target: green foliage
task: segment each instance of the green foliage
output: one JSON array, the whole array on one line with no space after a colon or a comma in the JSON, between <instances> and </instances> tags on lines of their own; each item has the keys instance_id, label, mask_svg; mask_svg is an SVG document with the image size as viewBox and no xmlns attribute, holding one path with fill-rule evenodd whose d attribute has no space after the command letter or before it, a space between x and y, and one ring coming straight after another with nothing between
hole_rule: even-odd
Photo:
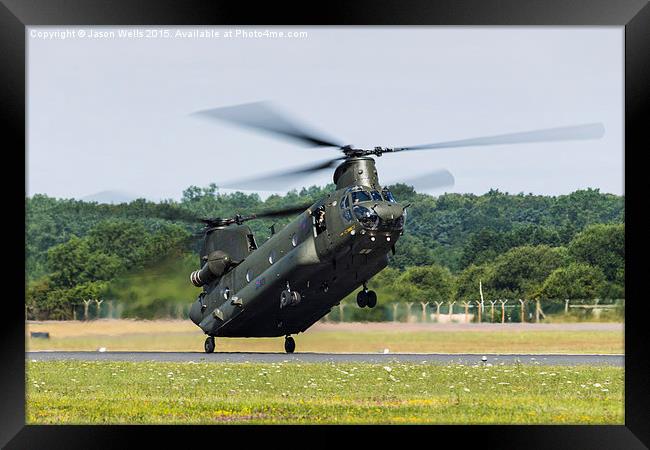
<instances>
[{"instance_id":1,"label":"green foliage","mask_svg":"<svg viewBox=\"0 0 650 450\"><path fill-rule=\"evenodd\" d=\"M99 281L93 281L81 283L68 288L54 286L49 278L45 277L29 284L26 293L26 306L28 317L40 319L68 320L73 318L73 306L82 304L83 300L90 300L101 299L107 288L107 282Z\"/></svg>"},{"instance_id":2,"label":"green foliage","mask_svg":"<svg viewBox=\"0 0 650 450\"><path fill-rule=\"evenodd\" d=\"M484 297L486 297L486 281L489 285L493 276L493 268L487 264L479 265L471 265L458 274L456 281L457 287L456 300L461 301L475 301L480 300L480 283L483 288Z\"/></svg>"},{"instance_id":3,"label":"green foliage","mask_svg":"<svg viewBox=\"0 0 650 450\"><path fill-rule=\"evenodd\" d=\"M447 301L452 299L454 295L455 287L454 279L449 269L438 265L428 265L430 266L410 267L405 270L398 280L395 287L397 292L400 297L413 301Z\"/></svg>"},{"instance_id":4,"label":"green foliage","mask_svg":"<svg viewBox=\"0 0 650 450\"><path fill-rule=\"evenodd\" d=\"M51 281L54 286L62 288L71 288L79 284L100 280L108 280L116 276L122 265L118 256L111 255L92 249L90 239L73 236L67 243L57 245L48 251L47 258Z\"/></svg>"},{"instance_id":5,"label":"green foliage","mask_svg":"<svg viewBox=\"0 0 650 450\"><path fill-rule=\"evenodd\" d=\"M551 300L555 300L562 303L564 299L591 299L600 297L605 291L606 282L604 274L600 268L580 263L572 263L565 267L561 267L553 271L544 282L538 294L541 297Z\"/></svg>"},{"instance_id":6,"label":"green foliage","mask_svg":"<svg viewBox=\"0 0 650 450\"><path fill-rule=\"evenodd\" d=\"M391 267L402 269L411 266L425 265L434 263L436 259L434 253L429 246L425 244L423 239L416 235L404 234L396 245L396 253L391 259Z\"/></svg>"},{"instance_id":7,"label":"green foliage","mask_svg":"<svg viewBox=\"0 0 650 450\"><path fill-rule=\"evenodd\" d=\"M574 260L592 265L601 269L609 282L612 282L620 285L624 285L625 261L625 229L623 224L612 225L599 224L588 227L582 232L575 236L568 247L569 253Z\"/></svg>"},{"instance_id":8,"label":"green foliage","mask_svg":"<svg viewBox=\"0 0 650 450\"><path fill-rule=\"evenodd\" d=\"M497 258L492 268L491 275L484 285L484 292L487 292L490 298L530 298L538 292L545 279L556 269L562 266L566 261L566 250L562 248L553 248L543 245L541 246L526 246L513 248Z\"/></svg>"}]
</instances>

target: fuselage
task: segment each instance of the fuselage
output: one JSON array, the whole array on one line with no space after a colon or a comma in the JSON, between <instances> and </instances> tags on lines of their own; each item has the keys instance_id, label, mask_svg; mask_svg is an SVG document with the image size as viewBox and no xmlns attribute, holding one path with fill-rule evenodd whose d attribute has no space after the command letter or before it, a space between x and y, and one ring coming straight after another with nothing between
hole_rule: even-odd
<instances>
[{"instance_id":1,"label":"fuselage","mask_svg":"<svg viewBox=\"0 0 650 450\"><path fill-rule=\"evenodd\" d=\"M251 247L235 261L236 265L208 287L192 306L190 317L207 335L238 337L275 337L302 332L326 314L345 297L371 278L388 264L389 255L402 232L404 220L404 208L395 201L389 191L380 188L373 159L367 157L349 158L337 168L334 177L338 189L315 203L258 248ZM299 304L281 307L280 293L288 288L299 293L301 297Z\"/></svg>"}]
</instances>

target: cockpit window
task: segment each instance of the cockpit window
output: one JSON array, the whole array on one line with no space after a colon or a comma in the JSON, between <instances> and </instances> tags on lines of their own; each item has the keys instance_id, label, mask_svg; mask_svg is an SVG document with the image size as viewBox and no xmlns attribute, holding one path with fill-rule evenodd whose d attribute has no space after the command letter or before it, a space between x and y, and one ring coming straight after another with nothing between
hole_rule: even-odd
<instances>
[{"instance_id":1,"label":"cockpit window","mask_svg":"<svg viewBox=\"0 0 650 450\"><path fill-rule=\"evenodd\" d=\"M390 202L396 202L396 201L393 195L388 189L384 189L382 192L384 199Z\"/></svg>"},{"instance_id":2,"label":"cockpit window","mask_svg":"<svg viewBox=\"0 0 650 450\"><path fill-rule=\"evenodd\" d=\"M354 191L356 192L352 192L351 197L352 195L352 203L354 204L360 202L366 201L370 201L371 197L369 193L365 191Z\"/></svg>"},{"instance_id":3,"label":"cockpit window","mask_svg":"<svg viewBox=\"0 0 650 450\"><path fill-rule=\"evenodd\" d=\"M345 195L341 201L340 204L340 208L343 209L347 208L349 203L347 195Z\"/></svg>"},{"instance_id":4,"label":"cockpit window","mask_svg":"<svg viewBox=\"0 0 650 450\"><path fill-rule=\"evenodd\" d=\"M383 200L381 195L378 191L375 190L371 191L372 200L377 201L381 201Z\"/></svg>"}]
</instances>

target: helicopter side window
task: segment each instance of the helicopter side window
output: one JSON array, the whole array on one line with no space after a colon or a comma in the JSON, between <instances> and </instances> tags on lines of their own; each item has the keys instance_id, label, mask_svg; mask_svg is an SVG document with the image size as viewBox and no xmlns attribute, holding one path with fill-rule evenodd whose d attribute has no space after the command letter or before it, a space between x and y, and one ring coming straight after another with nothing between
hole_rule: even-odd
<instances>
[{"instance_id":1,"label":"helicopter side window","mask_svg":"<svg viewBox=\"0 0 650 450\"><path fill-rule=\"evenodd\" d=\"M342 213L341 213L343 217L346 221L350 221L352 220L352 216L351 212L348 207L349 207L349 198L346 194L342 199L340 203L340 208L342 209Z\"/></svg>"},{"instance_id":2,"label":"helicopter side window","mask_svg":"<svg viewBox=\"0 0 650 450\"><path fill-rule=\"evenodd\" d=\"M315 230L317 235L321 234L322 232L326 230L325 205L322 205L313 213Z\"/></svg>"},{"instance_id":3,"label":"helicopter side window","mask_svg":"<svg viewBox=\"0 0 650 450\"><path fill-rule=\"evenodd\" d=\"M381 195L378 191L374 190L370 192L372 193L371 194L373 201L381 201L383 200Z\"/></svg>"},{"instance_id":4,"label":"helicopter side window","mask_svg":"<svg viewBox=\"0 0 650 450\"><path fill-rule=\"evenodd\" d=\"M248 234L247 236L248 240L248 244L249 252L253 252L252 251L257 249L257 245L253 234Z\"/></svg>"},{"instance_id":5,"label":"helicopter side window","mask_svg":"<svg viewBox=\"0 0 650 450\"><path fill-rule=\"evenodd\" d=\"M352 203L355 204L359 202L367 201L371 201L371 197L369 193L365 191L358 191L352 192Z\"/></svg>"},{"instance_id":6,"label":"helicopter side window","mask_svg":"<svg viewBox=\"0 0 650 450\"><path fill-rule=\"evenodd\" d=\"M382 192L385 199L390 202L396 202L396 200L393 195L388 189L384 189Z\"/></svg>"}]
</instances>

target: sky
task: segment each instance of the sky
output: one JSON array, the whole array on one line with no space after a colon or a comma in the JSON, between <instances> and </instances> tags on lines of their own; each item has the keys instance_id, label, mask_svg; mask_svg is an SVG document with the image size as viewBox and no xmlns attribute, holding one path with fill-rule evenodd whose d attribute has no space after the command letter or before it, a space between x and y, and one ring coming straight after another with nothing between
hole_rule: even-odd
<instances>
[{"instance_id":1,"label":"sky","mask_svg":"<svg viewBox=\"0 0 650 450\"><path fill-rule=\"evenodd\" d=\"M208 186L324 160L339 155L335 149L307 148L225 123L211 122L190 115L198 110L258 101L271 101L277 108L322 134L359 147L404 146L602 121L606 135L598 140L442 149L381 156L377 161L380 182L390 184L444 167L455 176L455 186L428 191L434 195L449 192L482 194L493 187L505 192L559 195L590 187L609 193L623 194L623 27L383 27L247 27L87 28L27 27L28 52L27 83L27 195L42 193L59 198L82 198L105 190L153 200L178 199L189 185ZM287 186L286 190L331 182L332 169ZM302 36L281 38L264 35L264 31L303 32ZM211 37L195 36L198 31L211 33Z\"/></svg>"}]
</instances>

